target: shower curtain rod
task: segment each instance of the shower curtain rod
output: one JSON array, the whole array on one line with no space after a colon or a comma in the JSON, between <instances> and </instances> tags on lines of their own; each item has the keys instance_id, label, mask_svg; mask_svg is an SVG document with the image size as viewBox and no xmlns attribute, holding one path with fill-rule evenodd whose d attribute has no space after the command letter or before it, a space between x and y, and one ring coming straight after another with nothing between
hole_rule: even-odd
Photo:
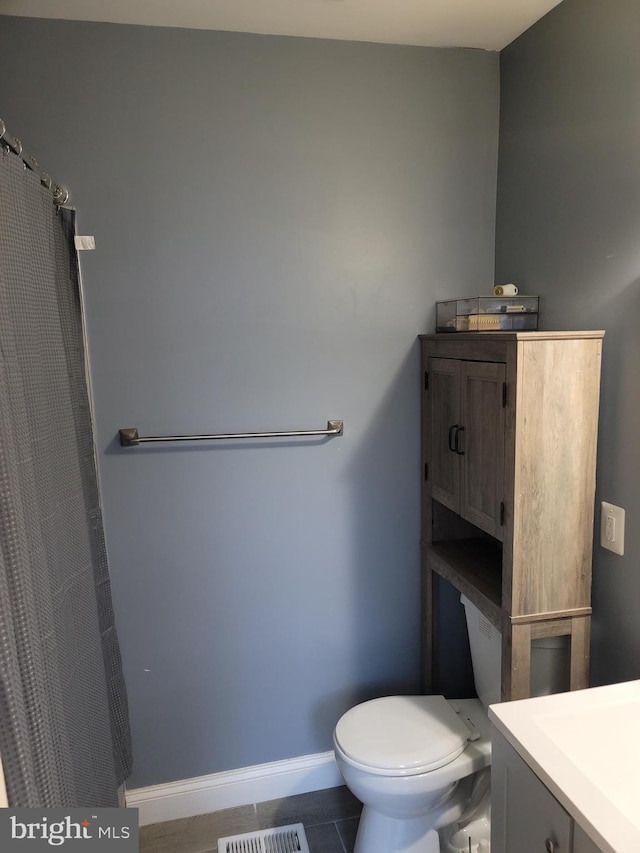
<instances>
[{"instance_id":1,"label":"shower curtain rod","mask_svg":"<svg viewBox=\"0 0 640 853\"><path fill-rule=\"evenodd\" d=\"M5 124L0 118L0 144L7 148L20 157L23 161L24 165L39 176L42 184L52 192L54 203L58 206L66 204L69 199L69 192L64 186L54 183L51 178L40 166L35 158L27 153L24 149L21 141L17 138L13 138L7 133Z\"/></svg>"}]
</instances>

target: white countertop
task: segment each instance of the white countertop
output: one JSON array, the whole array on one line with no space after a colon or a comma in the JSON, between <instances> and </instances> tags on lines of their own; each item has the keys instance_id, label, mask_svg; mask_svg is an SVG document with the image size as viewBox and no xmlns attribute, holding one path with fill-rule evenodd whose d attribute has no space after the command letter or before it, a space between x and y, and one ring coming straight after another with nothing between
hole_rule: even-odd
<instances>
[{"instance_id":1,"label":"white countertop","mask_svg":"<svg viewBox=\"0 0 640 853\"><path fill-rule=\"evenodd\" d=\"M596 688L492 705L489 710L490 720L603 853L629 853L640 850L640 685L640 680Z\"/></svg>"}]
</instances>

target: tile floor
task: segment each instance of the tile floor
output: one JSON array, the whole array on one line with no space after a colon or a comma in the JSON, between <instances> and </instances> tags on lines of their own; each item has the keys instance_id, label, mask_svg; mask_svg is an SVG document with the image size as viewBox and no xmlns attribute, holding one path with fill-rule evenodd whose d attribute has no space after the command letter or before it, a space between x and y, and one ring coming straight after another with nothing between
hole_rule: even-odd
<instances>
[{"instance_id":1,"label":"tile floor","mask_svg":"<svg viewBox=\"0 0 640 853\"><path fill-rule=\"evenodd\" d=\"M311 853L353 853L361 805L345 786L293 796L288 798L254 804L187 818L144 826L140 830L140 853L217 853L217 838L295 823L303 823Z\"/></svg>"}]
</instances>

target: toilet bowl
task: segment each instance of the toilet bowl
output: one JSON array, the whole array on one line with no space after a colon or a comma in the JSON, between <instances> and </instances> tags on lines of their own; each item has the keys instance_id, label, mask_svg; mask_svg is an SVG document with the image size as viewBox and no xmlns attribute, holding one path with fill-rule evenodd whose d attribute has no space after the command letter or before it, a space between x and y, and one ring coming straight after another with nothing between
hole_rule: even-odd
<instances>
[{"instance_id":1,"label":"toilet bowl","mask_svg":"<svg viewBox=\"0 0 640 853\"><path fill-rule=\"evenodd\" d=\"M477 698L450 702L441 696L391 696L369 701L353 708L340 719L334 731L334 751L338 767L347 786L363 804L354 853L440 853L439 830L459 820L468 809L477 776L491 764L490 728L486 711Z\"/></svg>"},{"instance_id":2,"label":"toilet bowl","mask_svg":"<svg viewBox=\"0 0 640 853\"><path fill-rule=\"evenodd\" d=\"M466 614L476 690L479 699L446 700L443 696L390 696L371 700L346 711L334 729L334 755L347 787L364 804L353 853L466 853L470 845L473 853L490 850L490 795L489 782L491 757L490 726L487 714L488 704L500 701L500 635L469 600L462 596ZM544 659L544 667L537 667L541 680L537 692L551 692L557 661ZM532 668L537 651L532 649Z\"/></svg>"}]
</instances>

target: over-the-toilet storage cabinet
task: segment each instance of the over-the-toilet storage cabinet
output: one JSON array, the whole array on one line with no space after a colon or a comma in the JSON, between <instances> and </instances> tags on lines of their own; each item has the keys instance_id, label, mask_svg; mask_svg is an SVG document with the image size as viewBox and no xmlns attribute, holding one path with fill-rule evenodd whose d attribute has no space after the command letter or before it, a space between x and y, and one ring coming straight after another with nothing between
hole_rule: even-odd
<instances>
[{"instance_id":1,"label":"over-the-toilet storage cabinet","mask_svg":"<svg viewBox=\"0 0 640 853\"><path fill-rule=\"evenodd\" d=\"M539 638L569 635L570 689L588 687L592 549L598 409L603 331L576 332L514 332L448 333L420 336L422 359L422 527L425 690L437 690L437 598L434 594L433 573L441 576L469 598L502 634L502 699L507 700L529 697L531 640Z\"/></svg>"}]
</instances>

